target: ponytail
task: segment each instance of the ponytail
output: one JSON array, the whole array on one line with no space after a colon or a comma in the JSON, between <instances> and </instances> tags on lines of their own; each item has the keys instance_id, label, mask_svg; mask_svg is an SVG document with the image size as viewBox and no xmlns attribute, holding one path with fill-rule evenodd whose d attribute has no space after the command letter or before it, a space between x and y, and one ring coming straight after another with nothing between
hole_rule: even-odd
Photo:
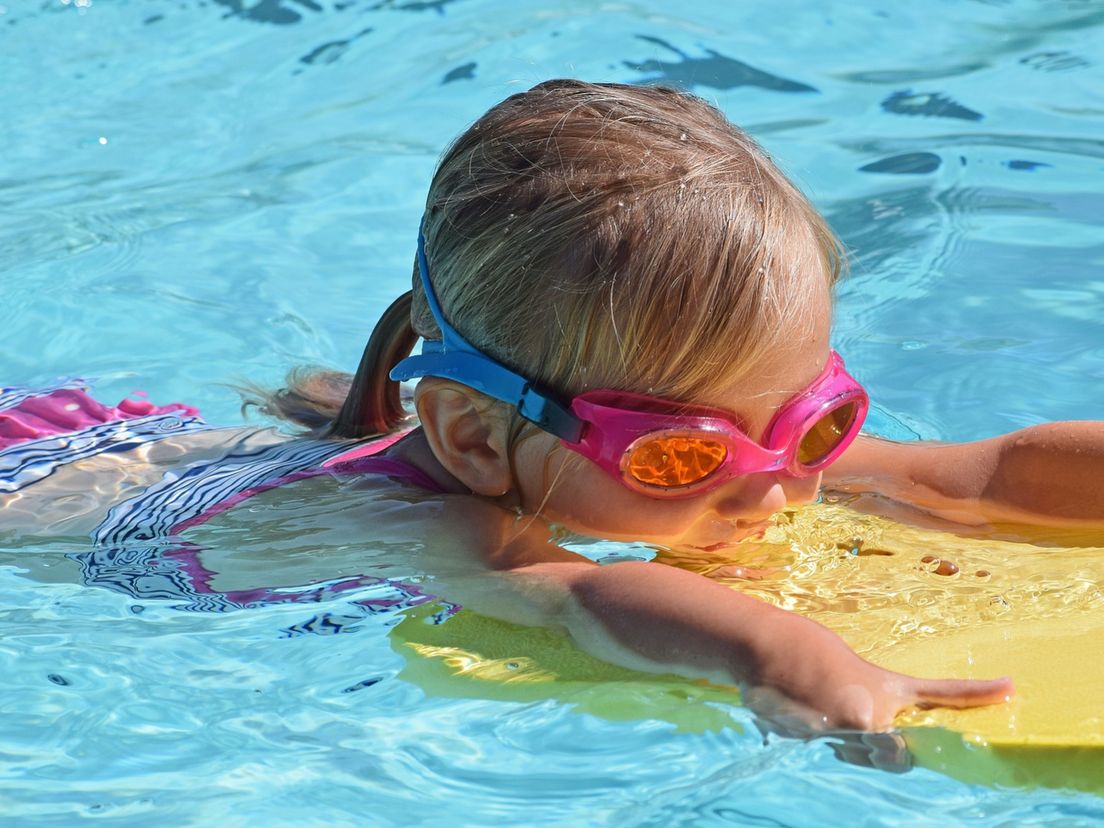
<instances>
[{"instance_id":1,"label":"ponytail","mask_svg":"<svg viewBox=\"0 0 1104 828\"><path fill-rule=\"evenodd\" d=\"M344 372L298 368L290 371L284 388L272 393L252 384L239 385L238 389L243 395L243 411L254 406L263 413L304 426L321 437L358 438L390 433L408 417L402 403L399 384L388 377L391 368L410 353L418 339L410 320L412 291L407 291L392 303L383 314L373 330L355 375Z\"/></svg>"},{"instance_id":2,"label":"ponytail","mask_svg":"<svg viewBox=\"0 0 1104 828\"><path fill-rule=\"evenodd\" d=\"M393 366L410 354L418 338L411 324L412 291L407 291L394 301L383 314L373 330L342 406L327 432L327 436L357 438L387 433L393 430L408 417L401 400L399 383L390 379L388 375Z\"/></svg>"}]
</instances>

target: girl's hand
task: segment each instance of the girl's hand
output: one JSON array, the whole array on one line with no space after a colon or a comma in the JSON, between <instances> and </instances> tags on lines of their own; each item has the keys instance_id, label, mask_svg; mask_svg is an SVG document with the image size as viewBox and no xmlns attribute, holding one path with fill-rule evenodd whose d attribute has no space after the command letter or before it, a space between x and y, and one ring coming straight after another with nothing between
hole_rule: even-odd
<instances>
[{"instance_id":1,"label":"girl's hand","mask_svg":"<svg viewBox=\"0 0 1104 828\"><path fill-rule=\"evenodd\" d=\"M823 732L830 730L884 731L892 728L896 716L912 708L928 709L938 707L969 708L1008 701L1015 690L1009 677L987 680L950 679L921 679L889 671L863 660L827 629L815 624L816 630L806 630L800 646L780 651L766 664L758 684L745 692L746 703L773 726L789 733Z\"/></svg>"}]
</instances>

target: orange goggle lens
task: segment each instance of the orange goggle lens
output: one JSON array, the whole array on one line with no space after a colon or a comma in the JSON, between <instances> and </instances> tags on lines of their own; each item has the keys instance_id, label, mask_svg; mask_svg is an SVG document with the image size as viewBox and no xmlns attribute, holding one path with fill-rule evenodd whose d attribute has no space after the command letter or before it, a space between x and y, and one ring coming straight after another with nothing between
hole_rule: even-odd
<instances>
[{"instance_id":1,"label":"orange goggle lens","mask_svg":"<svg viewBox=\"0 0 1104 828\"><path fill-rule=\"evenodd\" d=\"M858 411L858 403L853 401L833 409L815 422L802 438L798 446L797 455L797 462L804 466L813 466L822 461L837 448L844 437L849 431Z\"/></svg>"},{"instance_id":2,"label":"orange goggle lens","mask_svg":"<svg viewBox=\"0 0 1104 828\"><path fill-rule=\"evenodd\" d=\"M660 488L679 488L702 482L716 471L728 457L725 443L705 437L670 434L664 434L645 439L631 448L623 465L623 471L641 485ZM827 458L840 444L851 428L859 409L858 402L852 401L831 410L813 424L803 436L797 447L796 458L798 464L808 467L815 466Z\"/></svg>"},{"instance_id":3,"label":"orange goggle lens","mask_svg":"<svg viewBox=\"0 0 1104 828\"><path fill-rule=\"evenodd\" d=\"M625 471L638 482L645 485L667 488L685 486L704 480L719 468L727 456L726 446L721 442L699 437L669 435L646 440L631 450L624 467Z\"/></svg>"}]
</instances>

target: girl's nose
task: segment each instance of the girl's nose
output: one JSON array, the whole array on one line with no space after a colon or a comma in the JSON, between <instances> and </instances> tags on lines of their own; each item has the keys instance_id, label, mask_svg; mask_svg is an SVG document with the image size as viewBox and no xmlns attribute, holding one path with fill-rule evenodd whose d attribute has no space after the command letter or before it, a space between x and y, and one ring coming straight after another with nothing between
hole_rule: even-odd
<instances>
[{"instance_id":1,"label":"girl's nose","mask_svg":"<svg viewBox=\"0 0 1104 828\"><path fill-rule=\"evenodd\" d=\"M820 474L804 479L782 474L766 473L747 476L741 481L743 485L721 496L716 505L718 513L725 517L757 521L766 519L789 505L797 505L813 501L819 488Z\"/></svg>"}]
</instances>

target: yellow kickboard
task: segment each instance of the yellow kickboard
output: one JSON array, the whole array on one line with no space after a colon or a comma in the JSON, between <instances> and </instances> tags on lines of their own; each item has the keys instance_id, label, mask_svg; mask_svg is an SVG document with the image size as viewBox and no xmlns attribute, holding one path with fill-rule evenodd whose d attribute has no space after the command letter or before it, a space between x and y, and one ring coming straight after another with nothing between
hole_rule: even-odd
<instances>
[{"instance_id":1,"label":"yellow kickboard","mask_svg":"<svg viewBox=\"0 0 1104 828\"><path fill-rule=\"evenodd\" d=\"M1035 620L1026 625L1013 622L986 624L922 640L886 654L878 661L891 669L922 675L948 674L961 677L1014 676L1018 692L1010 703L973 710L931 710L902 718L906 740L917 763L968 781L1020 786L1042 785L1104 792L1104 660L1099 657L1104 636L1104 611L1091 615Z\"/></svg>"},{"instance_id":2,"label":"yellow kickboard","mask_svg":"<svg viewBox=\"0 0 1104 828\"><path fill-rule=\"evenodd\" d=\"M743 544L723 554L661 555L662 562L701 573L787 609L805 614L838 631L863 657L892 670L932 678L985 678L1010 675L1018 693L1011 703L976 709L916 711L898 720L914 762L969 782L1021 786L1045 785L1104 793L1104 538L1061 533L1026 540L988 527L986 537L972 538L909 526L823 503L782 515L761 541ZM739 699L733 690L669 676L655 676L614 667L587 656L556 633L497 622L464 612L442 625L430 624L427 611L410 616L396 627L393 645L408 657L403 676L436 695L526 700L556 698L610 719L662 718L694 732L735 724L724 708Z\"/></svg>"}]
</instances>

